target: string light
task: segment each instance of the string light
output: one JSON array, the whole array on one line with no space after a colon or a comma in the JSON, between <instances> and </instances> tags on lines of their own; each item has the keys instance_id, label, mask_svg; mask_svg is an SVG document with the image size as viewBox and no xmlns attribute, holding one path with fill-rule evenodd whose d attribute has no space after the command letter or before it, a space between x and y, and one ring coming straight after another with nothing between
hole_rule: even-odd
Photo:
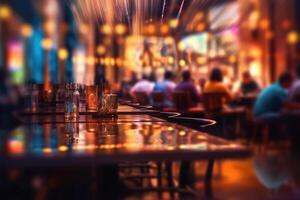
<instances>
[{"instance_id":1,"label":"string light","mask_svg":"<svg viewBox=\"0 0 300 200\"><path fill-rule=\"evenodd\" d=\"M33 33L32 28L31 26L27 24L23 24L21 27L21 35L26 38L33 36L32 35L32 31Z\"/></svg>"},{"instance_id":2,"label":"string light","mask_svg":"<svg viewBox=\"0 0 300 200\"><path fill-rule=\"evenodd\" d=\"M292 31L288 33L287 38L287 42L292 45L296 44L299 40L299 36L298 32L294 31Z\"/></svg>"},{"instance_id":3,"label":"string light","mask_svg":"<svg viewBox=\"0 0 300 200\"><path fill-rule=\"evenodd\" d=\"M1 5L0 8L0 19L9 19L11 17L12 13L12 12L9 6L5 5Z\"/></svg>"},{"instance_id":4,"label":"string light","mask_svg":"<svg viewBox=\"0 0 300 200\"><path fill-rule=\"evenodd\" d=\"M64 48L60 48L62 49L59 49L58 54L59 59L64 61L65 60L67 59L69 54L68 55L68 51Z\"/></svg>"}]
</instances>

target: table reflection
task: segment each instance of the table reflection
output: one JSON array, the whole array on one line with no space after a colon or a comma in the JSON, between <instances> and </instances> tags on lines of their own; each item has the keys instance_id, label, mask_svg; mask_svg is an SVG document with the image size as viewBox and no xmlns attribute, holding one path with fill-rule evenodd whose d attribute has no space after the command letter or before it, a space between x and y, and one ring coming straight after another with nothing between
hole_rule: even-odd
<instances>
[{"instance_id":1,"label":"table reflection","mask_svg":"<svg viewBox=\"0 0 300 200\"><path fill-rule=\"evenodd\" d=\"M3 144L5 148L1 148L1 154L18 156L26 154L29 155L42 155L79 154L100 154L103 152L130 152L173 151L209 151L228 150L238 148L242 149L242 147L234 143L229 143L221 139L178 125L165 122L135 122L129 123L114 121L103 121L99 122L80 123L32 124L18 128L8 133L3 133L8 136L4 138Z\"/></svg>"}]
</instances>

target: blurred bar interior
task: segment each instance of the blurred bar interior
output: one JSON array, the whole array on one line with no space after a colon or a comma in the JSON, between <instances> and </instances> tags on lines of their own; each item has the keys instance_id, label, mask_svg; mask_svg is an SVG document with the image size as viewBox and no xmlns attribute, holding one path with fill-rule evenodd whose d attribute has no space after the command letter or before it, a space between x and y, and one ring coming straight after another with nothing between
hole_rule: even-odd
<instances>
[{"instance_id":1,"label":"blurred bar interior","mask_svg":"<svg viewBox=\"0 0 300 200\"><path fill-rule=\"evenodd\" d=\"M203 194L208 199L299 199L300 189L299 163L300 73L300 0L1 0L0 5L0 195L8 199L12 197L31 199L127 199L197 199ZM216 190L212 192L212 181ZM66 180L60 179L65 173ZM77 191L81 185L83 190Z\"/></svg>"}]
</instances>

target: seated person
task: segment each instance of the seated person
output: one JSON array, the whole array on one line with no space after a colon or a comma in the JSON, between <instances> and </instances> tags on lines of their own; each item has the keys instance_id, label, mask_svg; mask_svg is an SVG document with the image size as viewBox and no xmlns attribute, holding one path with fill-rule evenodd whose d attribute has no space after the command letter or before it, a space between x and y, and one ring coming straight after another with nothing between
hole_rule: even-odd
<instances>
[{"instance_id":1,"label":"seated person","mask_svg":"<svg viewBox=\"0 0 300 200\"><path fill-rule=\"evenodd\" d=\"M259 88L258 84L257 83L253 78L250 73L250 72L247 71L243 73L242 78L242 82L240 88L243 95L253 94L254 93L258 93L260 89Z\"/></svg>"},{"instance_id":2,"label":"seated person","mask_svg":"<svg viewBox=\"0 0 300 200\"><path fill-rule=\"evenodd\" d=\"M160 81L157 82L154 87L154 92L163 92L165 96L164 106L172 106L172 93L174 90L176 86L176 84L172 81L173 75L171 71L166 71L164 75L164 80Z\"/></svg>"},{"instance_id":3,"label":"seated person","mask_svg":"<svg viewBox=\"0 0 300 200\"><path fill-rule=\"evenodd\" d=\"M296 102L300 102L300 65L296 67L296 79L293 84L289 92L289 99L292 101Z\"/></svg>"},{"instance_id":4,"label":"seated person","mask_svg":"<svg viewBox=\"0 0 300 200\"><path fill-rule=\"evenodd\" d=\"M205 85L203 93L220 93L224 94L225 100L224 104L225 103L229 102L231 99L231 94L229 90L225 84L223 82L223 76L222 71L218 68L214 68L211 73L210 78L207 84Z\"/></svg>"},{"instance_id":5,"label":"seated person","mask_svg":"<svg viewBox=\"0 0 300 200\"><path fill-rule=\"evenodd\" d=\"M200 100L200 96L194 84L191 79L191 75L189 71L186 70L182 72L182 82L181 82L176 86L174 91L186 92L189 93L191 102L191 106L195 106L199 101Z\"/></svg>"},{"instance_id":6,"label":"seated person","mask_svg":"<svg viewBox=\"0 0 300 200\"><path fill-rule=\"evenodd\" d=\"M280 114L283 109L287 104L288 106L288 94L287 90L291 87L293 79L291 74L287 72L281 74L278 81L265 88L258 97L255 103L254 108L254 114L256 118L265 119L277 119L282 114Z\"/></svg>"},{"instance_id":7,"label":"seated person","mask_svg":"<svg viewBox=\"0 0 300 200\"><path fill-rule=\"evenodd\" d=\"M146 76L148 75L143 75L141 80L140 80L135 84L134 85L130 90L131 97L132 95L133 97L135 93L138 92L145 92L149 97L152 92L154 87L154 84L151 80L150 82L150 77Z\"/></svg>"}]
</instances>

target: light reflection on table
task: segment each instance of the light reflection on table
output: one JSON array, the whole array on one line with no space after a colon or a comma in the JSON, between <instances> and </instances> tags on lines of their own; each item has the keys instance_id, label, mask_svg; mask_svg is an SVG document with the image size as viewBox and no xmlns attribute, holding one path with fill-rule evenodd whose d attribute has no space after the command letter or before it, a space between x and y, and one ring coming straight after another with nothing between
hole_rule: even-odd
<instances>
[{"instance_id":1,"label":"light reflection on table","mask_svg":"<svg viewBox=\"0 0 300 200\"><path fill-rule=\"evenodd\" d=\"M222 139L178 125L165 122L145 122L119 123L111 120L112 122L86 123L31 124L17 129L9 133L3 149L3 146L1 152L8 155L57 155L66 153L71 154L101 154L101 152L112 152L117 151L124 152L163 151L176 151L180 150L197 151L213 151L233 149L238 149L243 148L239 145L234 143L229 143Z\"/></svg>"}]
</instances>

